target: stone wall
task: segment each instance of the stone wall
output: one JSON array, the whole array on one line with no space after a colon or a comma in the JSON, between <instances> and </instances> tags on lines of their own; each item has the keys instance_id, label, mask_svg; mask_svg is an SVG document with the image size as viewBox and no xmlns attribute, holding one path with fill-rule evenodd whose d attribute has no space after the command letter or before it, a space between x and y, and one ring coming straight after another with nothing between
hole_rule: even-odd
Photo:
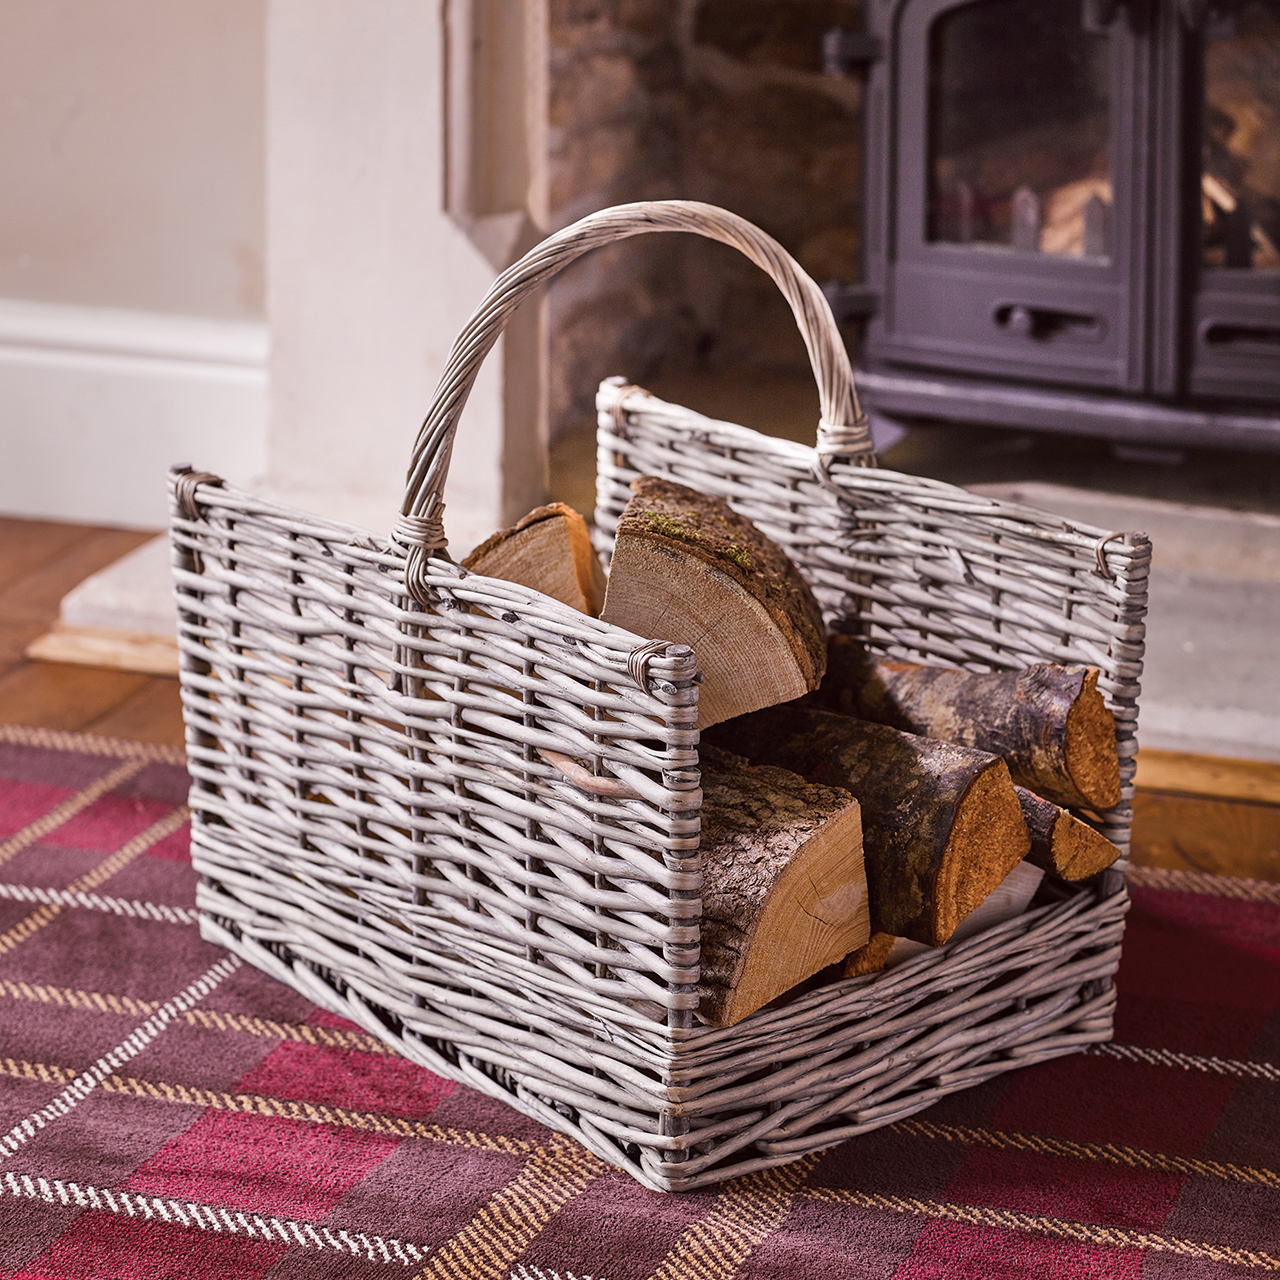
<instances>
[{"instance_id":1,"label":"stone wall","mask_svg":"<svg viewBox=\"0 0 1280 1280\"><path fill-rule=\"evenodd\" d=\"M679 142L684 90L678 41L676 0L550 0L549 201L553 228L563 226L590 212L616 203L680 196ZM551 286L549 300L551 343L549 395L552 436L594 419L594 390L601 378L618 372L641 381L682 341L671 329L679 309L672 306L672 283L678 275L678 248L670 236L647 236L592 253L562 273Z\"/></svg>"},{"instance_id":2,"label":"stone wall","mask_svg":"<svg viewBox=\"0 0 1280 1280\"><path fill-rule=\"evenodd\" d=\"M628 200L681 196L720 204L758 223L781 241L817 279L859 277L860 169L860 84L821 73L820 35L834 25L859 26L857 0L553 0L551 7L551 210L558 227L594 209ZM551 421L554 435L592 418L592 397L599 378L615 371L642 382L661 366L805 367L805 355L787 309L763 274L725 247L687 237L649 236L582 260L551 285Z\"/></svg>"}]
</instances>

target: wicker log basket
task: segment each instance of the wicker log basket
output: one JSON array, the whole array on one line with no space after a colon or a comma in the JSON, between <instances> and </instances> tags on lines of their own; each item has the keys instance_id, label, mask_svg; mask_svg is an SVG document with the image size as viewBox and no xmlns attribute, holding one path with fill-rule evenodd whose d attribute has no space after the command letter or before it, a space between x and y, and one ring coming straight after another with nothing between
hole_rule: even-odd
<instances>
[{"instance_id":1,"label":"wicker log basket","mask_svg":"<svg viewBox=\"0 0 1280 1280\"><path fill-rule=\"evenodd\" d=\"M720 1031L698 1023L700 881L696 652L623 631L522 587L468 573L443 554L442 497L454 431L478 368L519 301L561 267L593 247L647 231L691 231L737 247L770 274L787 297L808 346L822 402L816 450L705 418L612 379L600 388L598 533L605 553L633 476L655 473L727 499L787 550L811 582L832 628L856 633L881 654L977 670L1014 669L1036 661L1094 664L1118 724L1124 801L1096 820L1126 849L1150 543L876 467L843 346L822 293L778 244L742 219L707 205L662 201L604 210L551 237L500 277L457 342L413 451L403 512L390 539L263 501L200 472L174 471L172 529L201 932L433 1071L511 1103L657 1190L688 1190L790 1160L895 1120L989 1076L1110 1038L1125 897L1123 866L1018 918L870 977L829 981ZM566 756L583 763L571 778L558 766Z\"/></svg>"}]
</instances>

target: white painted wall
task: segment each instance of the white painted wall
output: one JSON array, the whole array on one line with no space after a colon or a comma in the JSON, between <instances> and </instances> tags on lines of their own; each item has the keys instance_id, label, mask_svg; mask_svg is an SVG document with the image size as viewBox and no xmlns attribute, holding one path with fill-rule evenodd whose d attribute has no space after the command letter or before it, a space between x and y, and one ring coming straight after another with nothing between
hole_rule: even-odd
<instances>
[{"instance_id":1,"label":"white painted wall","mask_svg":"<svg viewBox=\"0 0 1280 1280\"><path fill-rule=\"evenodd\" d=\"M198 458L240 483L251 483L264 472L266 452L266 331L263 313L263 0L0 0L0 171L4 176L0 229L0 511L12 514L156 527L165 521L165 473L171 462Z\"/></svg>"},{"instance_id":2,"label":"white painted wall","mask_svg":"<svg viewBox=\"0 0 1280 1280\"><path fill-rule=\"evenodd\" d=\"M203 466L242 483L250 483L265 470L267 330L263 322L231 321L99 307L0 299L0 513L142 527L161 527L167 518L167 467L199 457Z\"/></svg>"},{"instance_id":3,"label":"white painted wall","mask_svg":"<svg viewBox=\"0 0 1280 1280\"><path fill-rule=\"evenodd\" d=\"M545 0L0 0L0 165L6 184L0 224L0 512L146 526L163 524L165 470L181 460L310 510L388 531L399 506L411 442L452 341L500 269L537 238L545 219ZM537 304L520 316L481 374L454 455L446 522L456 552L542 501L545 490L544 327Z\"/></svg>"},{"instance_id":4,"label":"white painted wall","mask_svg":"<svg viewBox=\"0 0 1280 1280\"><path fill-rule=\"evenodd\" d=\"M510 257L528 220L528 179L500 206L462 191L462 209L448 196L446 139L468 146L469 96L448 93L449 40L472 54L472 6L433 0L269 0L267 73L268 237L268 309L272 322L268 491L283 501L386 533L399 509L411 443L454 339L498 272L492 256ZM480 373L453 456L445 519L453 550L461 552L541 500L545 484L539 314L534 308L513 341L503 340ZM534 0L497 0L518 19L541 12ZM537 125L521 118L513 134L523 150Z\"/></svg>"},{"instance_id":5,"label":"white painted wall","mask_svg":"<svg viewBox=\"0 0 1280 1280\"><path fill-rule=\"evenodd\" d=\"M0 204L0 296L73 304L257 321L263 316L263 0L0 0L0 163L5 195Z\"/></svg>"}]
</instances>

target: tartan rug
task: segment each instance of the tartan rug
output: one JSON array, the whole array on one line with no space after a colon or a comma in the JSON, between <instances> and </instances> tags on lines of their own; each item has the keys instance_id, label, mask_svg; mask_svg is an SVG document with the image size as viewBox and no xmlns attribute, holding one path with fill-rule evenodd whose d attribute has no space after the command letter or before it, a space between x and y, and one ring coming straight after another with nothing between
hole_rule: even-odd
<instances>
[{"instance_id":1,"label":"tartan rug","mask_svg":"<svg viewBox=\"0 0 1280 1280\"><path fill-rule=\"evenodd\" d=\"M370 1037L197 937L180 751L169 748L0 726L0 1278L155 1278L467 1277L500 1280L716 1280L786 1277L1003 1278L1171 1277L1207 1280L1280 1270L1280 886L1187 873L1138 870L1120 974L1117 1043L1003 1076L834 1150L703 1192L670 1197L645 1190L580 1147L497 1103L403 1061Z\"/></svg>"}]
</instances>

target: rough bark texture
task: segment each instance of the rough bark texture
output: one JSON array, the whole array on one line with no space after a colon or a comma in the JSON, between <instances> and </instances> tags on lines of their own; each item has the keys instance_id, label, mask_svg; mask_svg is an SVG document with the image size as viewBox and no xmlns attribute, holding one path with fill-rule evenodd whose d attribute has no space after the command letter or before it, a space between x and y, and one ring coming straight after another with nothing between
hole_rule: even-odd
<instances>
[{"instance_id":1,"label":"rough bark texture","mask_svg":"<svg viewBox=\"0 0 1280 1280\"><path fill-rule=\"evenodd\" d=\"M819 606L798 570L781 549L720 500L665 480L642 476L631 484L635 494L620 517L603 619L643 636L688 644L695 648L703 681L699 699L700 727L801 696L819 686L826 663L825 630Z\"/></svg>"},{"instance_id":2,"label":"rough bark texture","mask_svg":"<svg viewBox=\"0 0 1280 1280\"><path fill-rule=\"evenodd\" d=\"M1060 805L1107 809L1121 802L1114 720L1097 689L1098 669L1039 664L1017 672L977 673L871 658L854 639L837 635L830 644L827 675L817 697L823 707L907 731L999 754L1007 761L1013 780Z\"/></svg>"},{"instance_id":3,"label":"rough bark texture","mask_svg":"<svg viewBox=\"0 0 1280 1280\"><path fill-rule=\"evenodd\" d=\"M1020 786L1016 790L1032 842L1027 860L1067 881L1074 882L1085 880L1112 865L1120 855L1120 850L1092 827L1057 805Z\"/></svg>"},{"instance_id":4,"label":"rough bark texture","mask_svg":"<svg viewBox=\"0 0 1280 1280\"><path fill-rule=\"evenodd\" d=\"M961 920L995 888L1028 851L1030 841L1006 764L993 754L925 738L844 716L795 705L762 710L717 728L709 736L712 743L737 750L753 761L793 770L813 782L846 788L858 798L863 809L865 858L874 929L937 946L948 940Z\"/></svg>"},{"instance_id":5,"label":"rough bark texture","mask_svg":"<svg viewBox=\"0 0 1280 1280\"><path fill-rule=\"evenodd\" d=\"M858 802L845 790L809 783L782 768L753 767L740 757L708 748L701 753L703 800L701 812L704 873L700 1014L714 1026L730 1026L862 944L869 937L870 926Z\"/></svg>"},{"instance_id":6,"label":"rough bark texture","mask_svg":"<svg viewBox=\"0 0 1280 1280\"><path fill-rule=\"evenodd\" d=\"M586 521L576 510L560 502L536 508L511 527L491 535L464 560L462 566L476 573L528 586L594 617L599 615L605 595L605 575L591 544Z\"/></svg>"}]
</instances>

